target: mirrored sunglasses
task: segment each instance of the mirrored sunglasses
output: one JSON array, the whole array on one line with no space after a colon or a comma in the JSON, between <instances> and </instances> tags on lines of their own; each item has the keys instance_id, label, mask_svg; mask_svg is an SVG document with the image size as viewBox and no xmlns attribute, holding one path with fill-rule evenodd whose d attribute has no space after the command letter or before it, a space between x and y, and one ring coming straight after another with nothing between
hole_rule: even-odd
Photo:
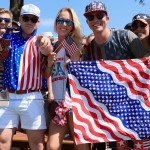
<instances>
[{"instance_id":1,"label":"mirrored sunglasses","mask_svg":"<svg viewBox=\"0 0 150 150\"><path fill-rule=\"evenodd\" d=\"M94 20L94 17L96 16L97 19L101 19L105 16L107 15L104 13L97 13L99 14L94 15L90 14L88 14L85 16L88 21L90 21Z\"/></svg>"},{"instance_id":2,"label":"mirrored sunglasses","mask_svg":"<svg viewBox=\"0 0 150 150\"><path fill-rule=\"evenodd\" d=\"M71 20L62 18L57 18L56 21L56 23L61 24L63 24L64 22L69 26L71 26L75 23Z\"/></svg>"},{"instance_id":3,"label":"mirrored sunglasses","mask_svg":"<svg viewBox=\"0 0 150 150\"><path fill-rule=\"evenodd\" d=\"M135 22L132 24L132 29L133 31L138 29L140 26L140 28L144 28L148 25L142 22L139 23Z\"/></svg>"},{"instance_id":4,"label":"mirrored sunglasses","mask_svg":"<svg viewBox=\"0 0 150 150\"><path fill-rule=\"evenodd\" d=\"M0 22L4 21L3 20L7 23L10 23L11 21L11 19L9 18L4 18L0 17Z\"/></svg>"},{"instance_id":5,"label":"mirrored sunglasses","mask_svg":"<svg viewBox=\"0 0 150 150\"><path fill-rule=\"evenodd\" d=\"M24 22L28 22L31 21L33 23L37 23L39 19L38 17L29 17L24 15L23 17L22 15L22 18Z\"/></svg>"}]
</instances>

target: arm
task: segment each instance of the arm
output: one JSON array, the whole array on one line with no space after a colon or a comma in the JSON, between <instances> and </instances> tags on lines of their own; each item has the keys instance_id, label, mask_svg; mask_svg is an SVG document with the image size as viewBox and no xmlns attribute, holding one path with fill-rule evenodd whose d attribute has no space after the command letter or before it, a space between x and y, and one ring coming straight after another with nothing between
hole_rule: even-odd
<instances>
[{"instance_id":1,"label":"arm","mask_svg":"<svg viewBox=\"0 0 150 150\"><path fill-rule=\"evenodd\" d=\"M47 79L50 77L52 68L55 60L57 59L55 57L56 53L52 52L48 55L47 59L47 63L46 67L44 71L44 77Z\"/></svg>"},{"instance_id":2,"label":"arm","mask_svg":"<svg viewBox=\"0 0 150 150\"><path fill-rule=\"evenodd\" d=\"M51 75L47 80L48 94L48 101L50 102L54 100L54 97L52 89L52 86Z\"/></svg>"},{"instance_id":3,"label":"arm","mask_svg":"<svg viewBox=\"0 0 150 150\"><path fill-rule=\"evenodd\" d=\"M43 55L47 56L53 51L53 47L48 37L41 35L43 36L38 36L35 44L38 48L39 47L40 50Z\"/></svg>"}]
</instances>

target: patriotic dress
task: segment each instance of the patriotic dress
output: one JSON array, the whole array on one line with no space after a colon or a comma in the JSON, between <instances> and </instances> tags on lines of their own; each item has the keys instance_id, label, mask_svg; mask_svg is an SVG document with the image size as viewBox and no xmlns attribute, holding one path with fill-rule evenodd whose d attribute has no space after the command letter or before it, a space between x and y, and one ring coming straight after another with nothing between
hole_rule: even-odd
<instances>
[{"instance_id":1,"label":"patriotic dress","mask_svg":"<svg viewBox=\"0 0 150 150\"><path fill-rule=\"evenodd\" d=\"M4 60L3 62L4 66L3 83L4 87L8 88L6 89L17 90L37 90L41 88L42 84L42 71L45 61L45 60L40 53L40 49L35 46L35 42L37 38L35 35L37 31L35 30L31 36L27 38L23 38L22 35L22 30L21 28L20 32L12 34L11 36L12 40L11 45L11 49L9 52L8 56L9 58Z\"/></svg>"}]
</instances>

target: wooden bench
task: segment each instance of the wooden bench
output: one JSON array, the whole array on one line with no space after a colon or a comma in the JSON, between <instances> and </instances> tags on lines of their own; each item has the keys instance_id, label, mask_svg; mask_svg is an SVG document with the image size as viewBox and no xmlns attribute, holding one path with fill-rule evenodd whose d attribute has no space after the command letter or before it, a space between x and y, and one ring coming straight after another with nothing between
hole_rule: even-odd
<instances>
[{"instance_id":1,"label":"wooden bench","mask_svg":"<svg viewBox=\"0 0 150 150\"><path fill-rule=\"evenodd\" d=\"M14 136L13 135L12 147L20 148L18 149L21 150L25 150L25 148L29 148L29 145L26 133L24 133L19 131L18 130ZM63 140L62 150L74 150L74 140L73 142L70 138L68 139ZM47 135L45 135L45 145L47 140Z\"/></svg>"}]
</instances>

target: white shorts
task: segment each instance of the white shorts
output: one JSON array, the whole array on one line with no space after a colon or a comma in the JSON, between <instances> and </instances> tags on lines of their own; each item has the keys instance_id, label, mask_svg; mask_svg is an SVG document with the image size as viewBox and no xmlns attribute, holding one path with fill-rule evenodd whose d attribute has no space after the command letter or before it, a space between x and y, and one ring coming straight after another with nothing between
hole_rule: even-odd
<instances>
[{"instance_id":1,"label":"white shorts","mask_svg":"<svg viewBox=\"0 0 150 150\"><path fill-rule=\"evenodd\" d=\"M43 98L41 92L30 92L32 93L23 94L19 94L9 93L10 100L8 106L9 107L3 107L5 106L0 107L0 129L18 127L19 119L21 123L21 128L26 129L35 130L42 129L46 129L46 125L44 109L44 103Z\"/></svg>"}]
</instances>

